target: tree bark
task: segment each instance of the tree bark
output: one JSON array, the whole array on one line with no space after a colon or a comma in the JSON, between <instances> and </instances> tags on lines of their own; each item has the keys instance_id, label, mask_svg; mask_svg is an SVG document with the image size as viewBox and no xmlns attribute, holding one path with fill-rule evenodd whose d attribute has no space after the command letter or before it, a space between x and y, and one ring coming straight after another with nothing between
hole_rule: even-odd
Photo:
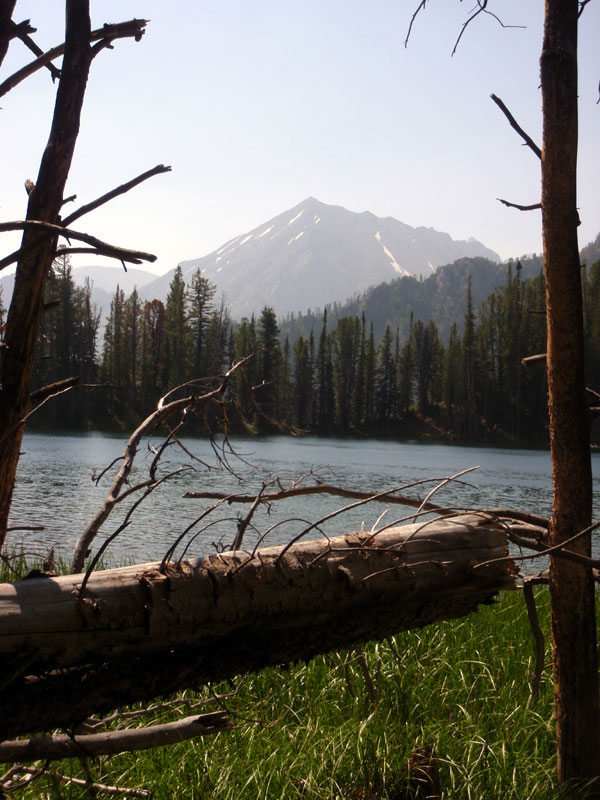
<instances>
[{"instance_id":1,"label":"tree bark","mask_svg":"<svg viewBox=\"0 0 600 800\"><path fill-rule=\"evenodd\" d=\"M0 551L4 542L23 432L23 420L29 407L29 384L43 313L43 292L46 277L51 266L56 245L56 235L43 235L33 230L25 230L22 240L22 248L30 248L18 262L12 299L7 318L0 367L0 417L3 431L0 454ZM89 3L84 0L66 0L66 45L60 82L58 87L52 125L47 145L42 158L36 184L29 197L27 219L57 224L79 129L80 117L91 60Z\"/></svg>"},{"instance_id":2,"label":"tree bark","mask_svg":"<svg viewBox=\"0 0 600 800\"><path fill-rule=\"evenodd\" d=\"M543 108L542 194L543 239L546 286L547 331L547 364L553 483L553 509L550 531L551 545L558 544L590 524L592 489L588 416L585 400L581 282L577 235L576 175L578 136L577 99L577 31L579 3L575 0L546 0L544 40L541 58L541 77ZM600 716L598 700L598 670L593 579L591 569L564 560L550 557L550 577L559 781L600 776ZM588 536L578 540L577 551L590 555L591 542Z\"/></svg>"},{"instance_id":3,"label":"tree bark","mask_svg":"<svg viewBox=\"0 0 600 800\"><path fill-rule=\"evenodd\" d=\"M81 575L35 579L0 586L0 656L4 665L0 694L0 737L75 725L92 714L214 680L221 680L273 664L293 661L468 613L482 603L489 603L500 589L514 588L515 563L508 557L505 529L485 516L472 514L388 529L377 534L361 532L250 553L234 551L168 566L161 572L158 563L92 573L80 600ZM475 565L497 558L504 560L474 569Z\"/></svg>"}]
</instances>

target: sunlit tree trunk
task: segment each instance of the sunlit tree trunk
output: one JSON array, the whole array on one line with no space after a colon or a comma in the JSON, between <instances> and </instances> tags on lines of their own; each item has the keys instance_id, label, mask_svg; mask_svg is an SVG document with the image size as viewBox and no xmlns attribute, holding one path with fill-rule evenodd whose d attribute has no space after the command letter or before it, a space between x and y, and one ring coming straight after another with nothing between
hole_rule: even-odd
<instances>
[{"instance_id":1,"label":"sunlit tree trunk","mask_svg":"<svg viewBox=\"0 0 600 800\"><path fill-rule=\"evenodd\" d=\"M543 110L542 197L547 323L547 365L554 499L551 526L551 543L557 544L590 525L592 492L588 413L585 405L581 284L577 234L576 176L578 131L577 106L577 32L579 3L575 0L546 0L544 41L541 59ZM600 718L598 702L598 672L593 581L591 569L554 557L550 565L550 576L559 780L600 776ZM573 548L589 556L591 543L589 534L577 541Z\"/></svg>"}]
</instances>

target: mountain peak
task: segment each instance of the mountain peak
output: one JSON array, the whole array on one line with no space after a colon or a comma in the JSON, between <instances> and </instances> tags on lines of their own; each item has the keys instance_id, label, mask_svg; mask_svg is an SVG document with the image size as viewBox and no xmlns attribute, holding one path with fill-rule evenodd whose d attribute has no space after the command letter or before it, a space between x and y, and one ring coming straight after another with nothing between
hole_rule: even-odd
<instances>
[{"instance_id":1,"label":"mountain peak","mask_svg":"<svg viewBox=\"0 0 600 800\"><path fill-rule=\"evenodd\" d=\"M341 302L373 285L404 275L430 275L439 266L465 256L482 256L500 262L499 256L477 241L459 242L430 228L413 228L391 217L380 218L368 211L356 213L337 205L326 204L311 196L297 205L254 228L233 238L212 253L180 264L187 283L198 268L224 294L233 319L239 319L269 305L279 314L319 307L335 301ZM172 272L147 285L142 292L143 297L161 296L172 279Z\"/></svg>"}]
</instances>

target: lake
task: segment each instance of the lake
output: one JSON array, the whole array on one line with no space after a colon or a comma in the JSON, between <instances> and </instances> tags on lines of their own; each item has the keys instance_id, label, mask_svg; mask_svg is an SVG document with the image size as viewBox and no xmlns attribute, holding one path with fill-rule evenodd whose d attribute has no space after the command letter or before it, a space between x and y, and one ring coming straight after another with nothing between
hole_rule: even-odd
<instances>
[{"instance_id":1,"label":"lake","mask_svg":"<svg viewBox=\"0 0 600 800\"><path fill-rule=\"evenodd\" d=\"M382 491L425 480L430 481L403 491L422 498L441 480L473 466L480 467L461 479L469 483L447 483L432 499L440 505L478 508L502 506L549 516L551 505L551 465L548 451L402 443L376 440L326 439L277 436L235 439L224 469L206 439L185 439L185 448L202 461L193 461L180 447L170 447L163 457L161 474L184 468L174 477L164 483L132 513L130 524L109 547L106 566L161 559L174 540L187 529L176 555L201 556L232 544L239 518L246 513L248 505L225 505L200 519L214 501L182 498L187 491L221 491L231 493L256 493L264 482L278 476L283 487L311 473L320 481L363 491ZM26 434L23 445L10 523L14 526L44 525L44 531L10 532L8 541L30 553L46 553L50 547L69 560L78 536L103 502L119 464L97 482L92 479L122 454L125 437L94 432L80 435ZM253 547L262 536L266 545L283 543L302 532L309 524L353 501L327 496L312 496L283 501L257 512L245 533L244 546ZM310 537L341 534L364 526L370 530L387 507L379 502L355 508L309 532ZM118 505L99 533L94 550L119 526L136 497ZM593 453L595 518L600 517L600 453ZM153 456L146 441L136 460L135 480L142 479ZM411 508L392 505L379 524L387 524L411 513Z\"/></svg>"}]
</instances>

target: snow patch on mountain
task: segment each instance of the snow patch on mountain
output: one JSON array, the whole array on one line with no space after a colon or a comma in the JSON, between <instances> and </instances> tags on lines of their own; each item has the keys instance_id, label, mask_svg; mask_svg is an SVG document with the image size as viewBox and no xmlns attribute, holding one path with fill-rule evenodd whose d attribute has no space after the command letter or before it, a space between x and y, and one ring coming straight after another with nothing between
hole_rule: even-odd
<instances>
[{"instance_id":1,"label":"snow patch on mountain","mask_svg":"<svg viewBox=\"0 0 600 800\"><path fill-rule=\"evenodd\" d=\"M405 276L409 276L412 274L404 268L396 261L395 257L389 249L383 244L381 234L378 230L375 235L375 239L380 243L383 250L385 254L389 259L391 264L395 271L401 275Z\"/></svg>"},{"instance_id":2,"label":"snow patch on mountain","mask_svg":"<svg viewBox=\"0 0 600 800\"><path fill-rule=\"evenodd\" d=\"M288 221L288 226L290 225L298 219L301 217L304 212L305 209L302 209L298 214Z\"/></svg>"},{"instance_id":3,"label":"snow patch on mountain","mask_svg":"<svg viewBox=\"0 0 600 800\"><path fill-rule=\"evenodd\" d=\"M302 231L290 239L287 244L289 245L300 238L304 233L304 231Z\"/></svg>"}]
</instances>

